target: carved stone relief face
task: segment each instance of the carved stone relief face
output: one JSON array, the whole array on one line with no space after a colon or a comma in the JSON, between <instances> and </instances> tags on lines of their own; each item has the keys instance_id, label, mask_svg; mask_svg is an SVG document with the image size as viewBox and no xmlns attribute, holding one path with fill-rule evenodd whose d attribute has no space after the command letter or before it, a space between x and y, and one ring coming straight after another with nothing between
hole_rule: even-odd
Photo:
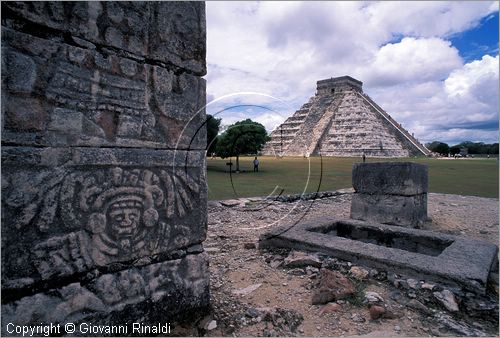
<instances>
[{"instance_id":1,"label":"carved stone relief face","mask_svg":"<svg viewBox=\"0 0 500 338\"><path fill-rule=\"evenodd\" d=\"M145 234L144 227L142 223L142 202L131 200L116 201L107 209L107 221L106 232L109 237L115 240L118 245L124 250L131 249L134 243L142 240Z\"/></svg>"},{"instance_id":2,"label":"carved stone relief face","mask_svg":"<svg viewBox=\"0 0 500 338\"><path fill-rule=\"evenodd\" d=\"M176 220L188 217L188 213L196 207L196 197L200 190L198 182L189 175L179 175L162 170L155 170L115 167L102 170L67 174L54 183L55 187L49 196L59 196L59 205L51 204L52 209L42 211L43 217L38 217L48 223L52 222L57 206L61 211L60 215L66 227L72 231L69 235L60 236L57 240L51 239L36 245L37 269L45 279L55 274L66 275L83 271L94 266L105 266L112 263L145 257L164 251L190 246L192 236L201 236L193 232L190 227ZM46 191L39 188L41 202Z\"/></svg>"},{"instance_id":3,"label":"carved stone relief face","mask_svg":"<svg viewBox=\"0 0 500 338\"><path fill-rule=\"evenodd\" d=\"M101 226L93 226L94 231L93 240L97 248L102 248L101 253L105 253L106 255L127 257L135 255L147 249L147 242L160 240L155 234L158 230L158 213L156 209L152 207L151 201L147 202L147 195L142 188L130 189L126 188L115 190L121 193L106 200L99 216L93 217L101 221ZM113 188L107 191L112 194Z\"/></svg>"}]
</instances>

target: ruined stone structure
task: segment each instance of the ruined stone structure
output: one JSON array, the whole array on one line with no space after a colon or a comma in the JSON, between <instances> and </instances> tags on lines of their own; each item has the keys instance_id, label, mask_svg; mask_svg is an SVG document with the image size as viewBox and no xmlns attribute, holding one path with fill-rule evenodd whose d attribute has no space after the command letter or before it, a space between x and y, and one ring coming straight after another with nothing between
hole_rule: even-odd
<instances>
[{"instance_id":1,"label":"ruined stone structure","mask_svg":"<svg viewBox=\"0 0 500 338\"><path fill-rule=\"evenodd\" d=\"M353 187L355 191L352 198L351 207L351 218L376 223L383 223L408 227L417 227L427 220L428 169L427 165L408 162L380 162L378 163L357 163L353 164L352 179Z\"/></svg>"},{"instance_id":2,"label":"ruined stone structure","mask_svg":"<svg viewBox=\"0 0 500 338\"><path fill-rule=\"evenodd\" d=\"M259 249L278 247L318 252L360 265L394 273L419 280L433 281L454 287L461 287L479 294L486 294L489 273L498 265L497 261L498 249L496 245L483 241L429 231L350 219L340 219L333 217L315 218L273 228L259 238Z\"/></svg>"},{"instance_id":3,"label":"ruined stone structure","mask_svg":"<svg viewBox=\"0 0 500 338\"><path fill-rule=\"evenodd\" d=\"M203 2L9 2L2 5L2 335L12 335L5 325L91 322L95 324L174 323L194 313L202 314L209 304L208 258L201 245L206 236L207 214L206 206L207 192L204 172L206 137L203 125L205 118L205 81L201 78L206 72L205 10ZM59 331L51 334L65 334L62 325Z\"/></svg>"},{"instance_id":4,"label":"ruined stone structure","mask_svg":"<svg viewBox=\"0 0 500 338\"><path fill-rule=\"evenodd\" d=\"M364 155L372 157L403 157L423 155L430 155L429 151L367 95L363 93L362 82L348 76L345 76L318 81L316 95L271 133L271 140L267 143L262 151L263 155L278 156L298 156L311 155L334 156L360 156Z\"/></svg>"}]
</instances>

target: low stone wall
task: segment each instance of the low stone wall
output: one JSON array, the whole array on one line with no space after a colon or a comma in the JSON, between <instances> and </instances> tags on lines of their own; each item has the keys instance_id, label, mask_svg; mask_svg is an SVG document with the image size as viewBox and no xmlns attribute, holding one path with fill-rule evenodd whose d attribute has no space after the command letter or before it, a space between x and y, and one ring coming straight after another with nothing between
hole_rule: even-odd
<instances>
[{"instance_id":1,"label":"low stone wall","mask_svg":"<svg viewBox=\"0 0 500 338\"><path fill-rule=\"evenodd\" d=\"M78 323L129 325L127 335L133 334L131 325L135 322L146 324L171 323L171 328L191 314L202 315L209 305L208 257L203 250L207 224L205 162L205 88L205 10L203 2L8 2L2 6L2 335L14 335L13 327L21 325L61 324L58 334L65 335L64 323L77 324L76 335L87 335L78 331Z\"/></svg>"},{"instance_id":2,"label":"low stone wall","mask_svg":"<svg viewBox=\"0 0 500 338\"><path fill-rule=\"evenodd\" d=\"M428 169L426 165L408 162L386 162L382 163L354 163L352 177L353 187L355 191L352 198L351 207L351 218L366 221L412 227L416 227L427 220Z\"/></svg>"}]
</instances>

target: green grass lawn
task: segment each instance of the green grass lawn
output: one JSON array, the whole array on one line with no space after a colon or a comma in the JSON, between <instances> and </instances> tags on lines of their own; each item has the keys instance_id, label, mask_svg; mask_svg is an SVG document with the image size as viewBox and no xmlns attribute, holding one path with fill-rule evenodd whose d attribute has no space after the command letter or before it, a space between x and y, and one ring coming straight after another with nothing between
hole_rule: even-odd
<instances>
[{"instance_id":1,"label":"green grass lawn","mask_svg":"<svg viewBox=\"0 0 500 338\"><path fill-rule=\"evenodd\" d=\"M252 157L240 157L240 173L229 174L226 164L230 159L207 159L207 174L210 200L217 200L241 197L262 196L284 194L333 190L352 187L351 178L352 163L359 162L361 158L324 158L314 157L307 159L300 157L277 158L261 156L258 174L253 172ZM429 168L429 188L430 192L467 195L498 198L499 184L499 175L498 162L496 158L452 159L407 158L403 159L367 159L368 162L387 161L409 161L427 164Z\"/></svg>"}]
</instances>

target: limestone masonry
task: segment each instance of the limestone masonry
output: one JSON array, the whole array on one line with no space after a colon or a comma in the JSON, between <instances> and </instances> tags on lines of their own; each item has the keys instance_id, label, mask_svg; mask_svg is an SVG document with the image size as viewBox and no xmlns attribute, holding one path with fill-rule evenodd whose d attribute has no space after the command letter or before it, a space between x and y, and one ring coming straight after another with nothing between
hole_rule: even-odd
<instances>
[{"instance_id":1,"label":"limestone masonry","mask_svg":"<svg viewBox=\"0 0 500 338\"><path fill-rule=\"evenodd\" d=\"M271 139L262 150L263 155L276 156L306 156L311 155L334 156L360 156L364 155L372 157L403 157L425 155L430 155L429 150L418 141L367 95L363 93L362 82L348 76L317 81L317 94L312 98L282 124L271 133Z\"/></svg>"},{"instance_id":2,"label":"limestone masonry","mask_svg":"<svg viewBox=\"0 0 500 338\"><path fill-rule=\"evenodd\" d=\"M433 281L454 287L460 286L480 294L486 294L489 273L495 265L498 252L496 245L483 241L443 234L436 232L350 219L344 219L328 216L289 224L275 228L260 236L258 249L278 247L318 252L357 264L395 273L420 280Z\"/></svg>"},{"instance_id":3,"label":"limestone masonry","mask_svg":"<svg viewBox=\"0 0 500 338\"><path fill-rule=\"evenodd\" d=\"M383 223L408 227L416 227L424 223L427 219L428 169L427 165L409 162L379 162L375 163L353 163L352 181L355 192L352 197L351 210L351 218L376 223Z\"/></svg>"},{"instance_id":4,"label":"limestone masonry","mask_svg":"<svg viewBox=\"0 0 500 338\"><path fill-rule=\"evenodd\" d=\"M206 72L205 53L206 47L205 6L202 2L3 2L2 10L2 335L13 335L5 330L7 324L26 325L91 322L95 324L174 323L194 313L202 314L209 304L208 258L201 244L206 239L207 216L207 190L204 172L206 136L202 126L205 119L205 81L201 78Z\"/></svg>"}]
</instances>

